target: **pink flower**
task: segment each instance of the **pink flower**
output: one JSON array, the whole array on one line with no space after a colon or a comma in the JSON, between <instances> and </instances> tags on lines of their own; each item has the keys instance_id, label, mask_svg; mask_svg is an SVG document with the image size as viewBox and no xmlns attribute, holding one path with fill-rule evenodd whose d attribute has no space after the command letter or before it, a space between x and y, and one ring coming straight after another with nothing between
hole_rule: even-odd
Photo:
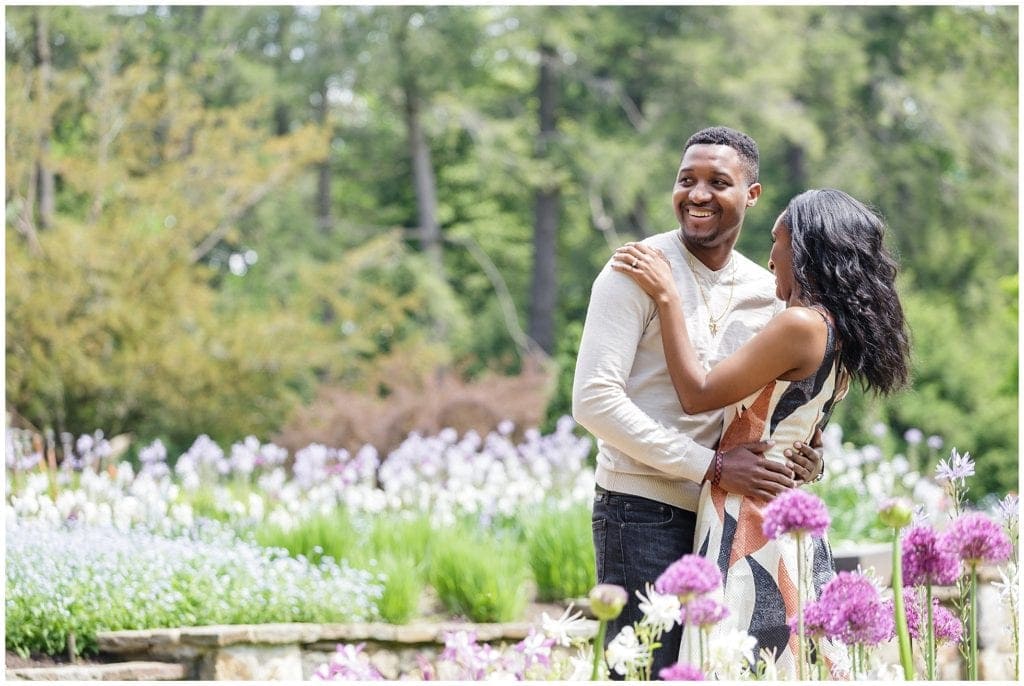
<instances>
[{"instance_id":1,"label":"pink flower","mask_svg":"<svg viewBox=\"0 0 1024 686\"><path fill-rule=\"evenodd\" d=\"M729 615L729 609L711 597L698 597L683 605L680 616L682 624L693 626L706 627L716 624Z\"/></svg>"},{"instance_id":2,"label":"pink flower","mask_svg":"<svg viewBox=\"0 0 1024 686\"><path fill-rule=\"evenodd\" d=\"M816 538L822 537L831 522L825 503L816 496L798 489L792 489L778 496L765 507L763 517L763 534L773 540L786 533L807 533Z\"/></svg>"},{"instance_id":3,"label":"pink flower","mask_svg":"<svg viewBox=\"0 0 1024 686\"><path fill-rule=\"evenodd\" d=\"M823 607L819 600L808 604L804 608L804 631L806 636L814 638L823 638L826 634L826 624L828 619L827 608ZM787 621L793 634L798 633L798 621L796 615Z\"/></svg>"},{"instance_id":4,"label":"pink flower","mask_svg":"<svg viewBox=\"0 0 1024 686\"><path fill-rule=\"evenodd\" d=\"M924 525L913 526L902 539L902 566L905 585L912 586L935 585L952 585L960 575L960 563L958 558L939 544L939 536L931 527Z\"/></svg>"},{"instance_id":5,"label":"pink flower","mask_svg":"<svg viewBox=\"0 0 1024 686\"><path fill-rule=\"evenodd\" d=\"M655 590L660 593L678 596L682 599L704 595L720 587L722 582L721 573L715 564L699 555L687 554L672 564L656 579Z\"/></svg>"},{"instance_id":6,"label":"pink flower","mask_svg":"<svg viewBox=\"0 0 1024 686\"><path fill-rule=\"evenodd\" d=\"M704 675L698 667L689 664L677 663L671 666L661 669L658 675L662 681L701 681L705 680Z\"/></svg>"},{"instance_id":7,"label":"pink flower","mask_svg":"<svg viewBox=\"0 0 1024 686\"><path fill-rule=\"evenodd\" d=\"M959 517L942 536L941 544L949 553L954 554L971 567L986 563L999 564L1009 559L1012 553L1012 545L1004 529L989 517L979 512L972 512Z\"/></svg>"},{"instance_id":8,"label":"pink flower","mask_svg":"<svg viewBox=\"0 0 1024 686\"><path fill-rule=\"evenodd\" d=\"M903 601L907 622L909 636L915 640L922 640L924 636L924 628L926 624L927 617L914 589L910 587L903 587ZM895 616L894 601L890 599L884 602L886 612ZM893 639L896 635L894 620L892 627L892 632L886 640Z\"/></svg>"},{"instance_id":9,"label":"pink flower","mask_svg":"<svg viewBox=\"0 0 1024 686\"><path fill-rule=\"evenodd\" d=\"M893 615L882 600L877 589L868 578L856 573L841 572L823 588L812 618L827 638L839 640L848 645L858 644L875 645L893 636Z\"/></svg>"},{"instance_id":10,"label":"pink flower","mask_svg":"<svg viewBox=\"0 0 1024 686\"><path fill-rule=\"evenodd\" d=\"M959 643L963 637L963 625L959 619L953 612L942 606L936 601L933 611L933 623L936 641L944 641L952 643Z\"/></svg>"},{"instance_id":11,"label":"pink flower","mask_svg":"<svg viewBox=\"0 0 1024 686\"><path fill-rule=\"evenodd\" d=\"M312 680L365 681L383 680L383 676L371 664L367 655L362 652L366 643L361 643L355 646L348 644L337 644L336 651L329 662L320 666L312 676Z\"/></svg>"}]
</instances>

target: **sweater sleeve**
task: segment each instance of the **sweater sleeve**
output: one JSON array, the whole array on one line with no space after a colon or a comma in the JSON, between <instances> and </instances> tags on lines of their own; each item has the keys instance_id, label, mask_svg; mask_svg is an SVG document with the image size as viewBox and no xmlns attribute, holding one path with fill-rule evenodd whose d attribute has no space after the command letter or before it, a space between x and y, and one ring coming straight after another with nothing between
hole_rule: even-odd
<instances>
[{"instance_id":1,"label":"sweater sleeve","mask_svg":"<svg viewBox=\"0 0 1024 686\"><path fill-rule=\"evenodd\" d=\"M677 429L663 425L644 412L629 396L626 389L639 343L647 323L655 314L654 302L627 276L614 271L606 266L595 280L577 358L572 397L573 416L577 422L598 438L632 458L673 477L701 483L715 452L700 445Z\"/></svg>"}]
</instances>

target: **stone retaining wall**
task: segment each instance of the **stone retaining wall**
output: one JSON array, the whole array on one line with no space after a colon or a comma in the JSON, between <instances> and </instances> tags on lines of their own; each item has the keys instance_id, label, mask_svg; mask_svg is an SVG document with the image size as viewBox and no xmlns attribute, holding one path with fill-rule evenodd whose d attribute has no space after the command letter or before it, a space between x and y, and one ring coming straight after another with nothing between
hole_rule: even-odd
<instances>
[{"instance_id":1,"label":"stone retaining wall","mask_svg":"<svg viewBox=\"0 0 1024 686\"><path fill-rule=\"evenodd\" d=\"M127 660L161 660L184 664L187 679L210 680L308 680L319 665L327 662L339 643L365 643L365 651L372 663L385 678L395 679L417 668L417 654L433 661L444 647L444 635L450 631L464 630L474 632L479 642L515 643L528 635L531 625L525 622L498 624L443 623L419 623L401 626L380 623L358 624L298 624L232 625L171 629L103 632L98 635L99 650L104 654Z\"/></svg>"}]
</instances>

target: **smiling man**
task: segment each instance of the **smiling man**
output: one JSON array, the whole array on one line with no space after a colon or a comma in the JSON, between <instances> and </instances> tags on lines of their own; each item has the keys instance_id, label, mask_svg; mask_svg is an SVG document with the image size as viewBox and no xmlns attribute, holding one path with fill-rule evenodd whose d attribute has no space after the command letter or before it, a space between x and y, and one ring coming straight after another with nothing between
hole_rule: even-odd
<instances>
[{"instance_id":1,"label":"smiling man","mask_svg":"<svg viewBox=\"0 0 1024 686\"><path fill-rule=\"evenodd\" d=\"M573 416L599 440L593 530L598 582L622 585L631 601L607 631L606 644L622 629L642 617L636 592L643 592L672 562L693 551L696 510L702 482L712 477L715 452L723 427L723 410L687 415L680 406L667 369L656 305L632 279L605 266L594 283L578 356L573 389ZM671 264L692 342L706 369L735 352L785 306L776 298L773 274L733 250L747 209L755 205L761 192L757 144L747 135L726 127L713 127L696 132L686 143L671 199L680 228L650 237L643 242L662 251ZM768 443L741 444L724 454L717 483L727 491L769 499L820 472L820 455L803 444L793 451L789 468L762 457ZM652 676L677 661L681 632L679 628L662 637L662 648L655 652Z\"/></svg>"}]
</instances>

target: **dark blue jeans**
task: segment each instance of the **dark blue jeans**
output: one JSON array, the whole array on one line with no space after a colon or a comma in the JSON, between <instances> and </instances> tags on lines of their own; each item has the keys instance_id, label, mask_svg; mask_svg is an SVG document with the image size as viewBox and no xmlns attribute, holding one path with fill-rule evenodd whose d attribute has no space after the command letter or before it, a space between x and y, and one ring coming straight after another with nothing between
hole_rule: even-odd
<instances>
[{"instance_id":1,"label":"dark blue jeans","mask_svg":"<svg viewBox=\"0 0 1024 686\"><path fill-rule=\"evenodd\" d=\"M645 584L654 582L670 564L686 554L692 553L696 522L696 513L642 497L612 492L597 486L593 510L592 525L598 583L616 584L625 588L629 597L627 606L616 620L608 624L605 645L624 627L639 621L642 617L636 592L645 593ZM677 626L671 632L661 635L661 648L655 651L651 677L657 679L659 670L677 662L682 630ZM623 678L613 672L610 677L617 680Z\"/></svg>"}]
</instances>

